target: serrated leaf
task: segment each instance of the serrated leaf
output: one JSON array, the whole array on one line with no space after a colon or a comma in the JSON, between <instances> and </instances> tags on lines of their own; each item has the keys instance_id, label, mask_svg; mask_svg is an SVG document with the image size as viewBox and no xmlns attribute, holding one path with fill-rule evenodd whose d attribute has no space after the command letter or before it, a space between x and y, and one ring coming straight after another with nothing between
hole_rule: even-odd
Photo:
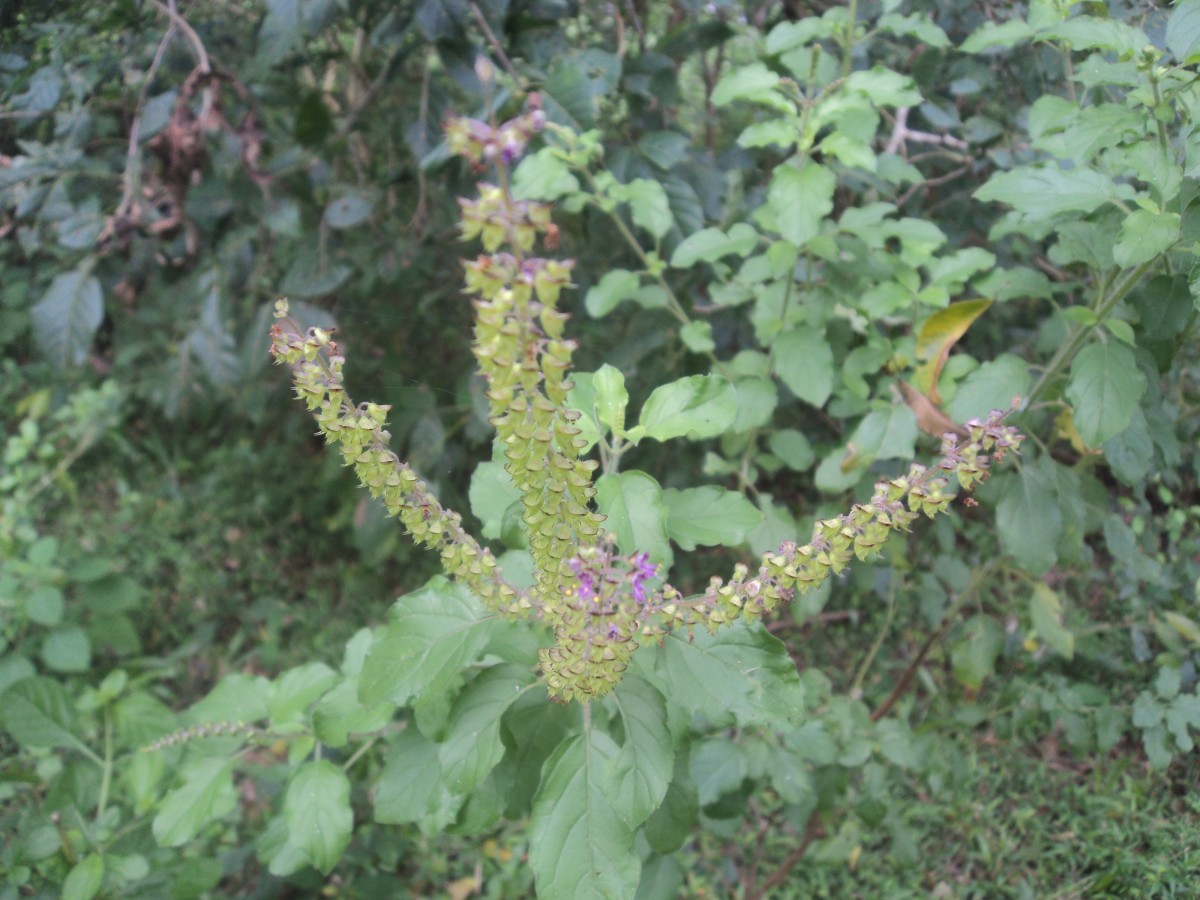
<instances>
[{"instance_id":1,"label":"serrated leaf","mask_svg":"<svg viewBox=\"0 0 1200 900\"><path fill-rule=\"evenodd\" d=\"M312 662L286 671L276 678L267 697L267 706L272 727L277 727L301 720L309 707L334 685L339 676L331 667L319 662Z\"/></svg>"},{"instance_id":2,"label":"serrated leaf","mask_svg":"<svg viewBox=\"0 0 1200 900\"><path fill-rule=\"evenodd\" d=\"M74 706L69 694L59 681L41 676L22 678L4 692L0 701L0 724L21 747L88 749L76 733L77 721Z\"/></svg>"},{"instance_id":3,"label":"serrated leaf","mask_svg":"<svg viewBox=\"0 0 1200 900\"><path fill-rule=\"evenodd\" d=\"M1113 259L1119 265L1125 267L1136 266L1154 259L1166 251L1178 241L1180 236L1181 218L1178 213L1160 212L1138 209L1129 214L1123 221L1120 239L1113 249Z\"/></svg>"},{"instance_id":4,"label":"serrated leaf","mask_svg":"<svg viewBox=\"0 0 1200 900\"><path fill-rule=\"evenodd\" d=\"M1054 564L1057 559L1056 547L1062 528L1062 515L1056 495L1054 473L1048 468L1054 463L1044 458L1026 462L1019 472L995 478L1001 496L996 505L996 523L1002 546L1026 572L1036 576L1044 575Z\"/></svg>"},{"instance_id":5,"label":"serrated leaf","mask_svg":"<svg viewBox=\"0 0 1200 900\"><path fill-rule=\"evenodd\" d=\"M691 441L720 435L732 426L737 416L737 394L733 386L723 377L716 375L694 375L660 386L653 391L641 410L636 440L646 436L661 442L686 435Z\"/></svg>"},{"instance_id":6,"label":"serrated leaf","mask_svg":"<svg viewBox=\"0 0 1200 900\"><path fill-rule=\"evenodd\" d=\"M819 234L821 220L832 211L832 199L837 180L832 171L826 167L809 160L801 169L785 164L778 166L772 174L768 197L780 235L797 247L802 247Z\"/></svg>"},{"instance_id":7,"label":"serrated leaf","mask_svg":"<svg viewBox=\"0 0 1200 900\"><path fill-rule=\"evenodd\" d=\"M177 847L187 843L206 825L233 812L237 805L237 794L232 783L232 772L234 760L220 756L206 756L192 761L183 771L184 783L165 796L153 821L152 831L160 846Z\"/></svg>"},{"instance_id":8,"label":"serrated leaf","mask_svg":"<svg viewBox=\"0 0 1200 900\"><path fill-rule=\"evenodd\" d=\"M773 347L772 370L798 398L818 408L824 405L832 392L834 377L834 365L832 349L822 330L809 328L797 328L784 333L777 338Z\"/></svg>"},{"instance_id":9,"label":"serrated leaf","mask_svg":"<svg viewBox=\"0 0 1200 900\"><path fill-rule=\"evenodd\" d=\"M456 794L468 794L483 781L504 755L505 750L500 738L501 717L520 695L522 688L534 681L531 672L516 665L500 665L487 669L467 685L455 700L449 718L450 726L437 751L445 785Z\"/></svg>"},{"instance_id":10,"label":"serrated leaf","mask_svg":"<svg viewBox=\"0 0 1200 900\"><path fill-rule=\"evenodd\" d=\"M857 70L845 79L844 90L864 94L876 106L908 107L919 105L924 101L912 78L877 65L868 70Z\"/></svg>"},{"instance_id":11,"label":"serrated leaf","mask_svg":"<svg viewBox=\"0 0 1200 900\"><path fill-rule=\"evenodd\" d=\"M776 89L780 79L778 75L771 71L760 61L751 64L734 67L719 81L712 93L711 102L716 106L722 106L737 101L742 101L764 105L782 112L789 112L793 107Z\"/></svg>"},{"instance_id":12,"label":"serrated leaf","mask_svg":"<svg viewBox=\"0 0 1200 900\"><path fill-rule=\"evenodd\" d=\"M1031 617L1036 634L1060 655L1069 660L1073 658L1075 641L1074 636L1062 623L1062 605L1057 593L1042 582L1036 582L1030 602Z\"/></svg>"},{"instance_id":13,"label":"serrated leaf","mask_svg":"<svg viewBox=\"0 0 1200 900\"><path fill-rule=\"evenodd\" d=\"M648 552L652 561L668 569L674 559L667 534L667 510L663 502L661 486L650 476L640 471L632 471L603 475L596 482L596 500L598 507L607 517L605 527L616 537L618 546L623 553Z\"/></svg>"},{"instance_id":14,"label":"serrated leaf","mask_svg":"<svg viewBox=\"0 0 1200 900\"><path fill-rule=\"evenodd\" d=\"M643 670L640 674L685 708L711 716L725 710L743 724L762 724L800 721L804 711L804 693L795 666L784 645L760 624L747 625L740 622L713 634L698 631L692 640L674 633L667 636L654 658L652 671Z\"/></svg>"},{"instance_id":15,"label":"serrated leaf","mask_svg":"<svg viewBox=\"0 0 1200 900\"><path fill-rule=\"evenodd\" d=\"M627 200L630 206L634 223L658 240L664 237L675 224L666 192L659 182L646 179L636 179L627 185L628 191Z\"/></svg>"},{"instance_id":16,"label":"serrated leaf","mask_svg":"<svg viewBox=\"0 0 1200 900\"><path fill-rule=\"evenodd\" d=\"M478 465L472 475L469 491L469 501L472 513L482 522L482 537L494 540L500 538L505 514L513 504L520 501L520 491L513 483L501 462L489 461Z\"/></svg>"},{"instance_id":17,"label":"serrated leaf","mask_svg":"<svg viewBox=\"0 0 1200 900\"><path fill-rule=\"evenodd\" d=\"M699 546L737 546L745 540L748 533L761 524L764 518L762 512L742 494L712 485L682 490L666 489L662 496L668 511L667 529L669 535L682 550L690 551Z\"/></svg>"},{"instance_id":18,"label":"serrated leaf","mask_svg":"<svg viewBox=\"0 0 1200 900\"><path fill-rule=\"evenodd\" d=\"M341 768L326 760L316 760L302 764L289 782L283 806L284 819L288 829L288 841L305 854L312 865L323 874L328 874L338 862L350 840L353 827L353 814L350 803L350 781Z\"/></svg>"},{"instance_id":19,"label":"serrated leaf","mask_svg":"<svg viewBox=\"0 0 1200 900\"><path fill-rule=\"evenodd\" d=\"M445 689L464 667L478 659L491 635L490 625L478 600L464 587L437 575L423 589L398 599L390 611L392 620L383 635L372 646L360 676L359 699L368 708L388 701L402 706L425 692L436 693Z\"/></svg>"},{"instance_id":20,"label":"serrated leaf","mask_svg":"<svg viewBox=\"0 0 1200 900\"><path fill-rule=\"evenodd\" d=\"M614 309L624 300L632 298L639 286L640 278L636 273L621 269L614 269L605 273L598 282L589 289L585 298L585 307L591 317L598 318L606 315Z\"/></svg>"},{"instance_id":21,"label":"serrated leaf","mask_svg":"<svg viewBox=\"0 0 1200 900\"><path fill-rule=\"evenodd\" d=\"M1024 166L994 175L972 195L978 200L1002 202L1012 207L1029 219L1036 220L1046 219L1065 212L1091 212L1117 196L1116 188L1109 177L1097 171L1082 167L1066 171L1055 166L1041 167Z\"/></svg>"},{"instance_id":22,"label":"serrated leaf","mask_svg":"<svg viewBox=\"0 0 1200 900\"><path fill-rule=\"evenodd\" d=\"M612 776L617 786L612 802L619 815L630 828L637 828L660 806L670 782L674 763L674 750L670 732L665 699L657 688L637 676L626 676L613 694L614 701L621 715L625 736L625 741L613 763Z\"/></svg>"},{"instance_id":23,"label":"serrated leaf","mask_svg":"<svg viewBox=\"0 0 1200 900\"><path fill-rule=\"evenodd\" d=\"M1080 15L1043 29L1038 35L1039 40L1062 40L1074 51L1097 49L1132 54L1138 53L1150 43L1144 31L1113 18L1102 18Z\"/></svg>"},{"instance_id":24,"label":"serrated leaf","mask_svg":"<svg viewBox=\"0 0 1200 900\"><path fill-rule=\"evenodd\" d=\"M620 751L610 737L597 730L565 740L545 764L542 782L534 801L530 824L530 862L539 896L583 900L632 896L640 876L640 858L634 850L634 830L620 818L612 800L617 788L608 766Z\"/></svg>"},{"instance_id":25,"label":"serrated leaf","mask_svg":"<svg viewBox=\"0 0 1200 900\"><path fill-rule=\"evenodd\" d=\"M319 741L330 747L344 747L352 734L365 734L382 730L391 721L394 710L393 704L383 703L371 708L364 707L358 700L358 676L345 678L324 695L313 709L312 720L314 734Z\"/></svg>"},{"instance_id":26,"label":"serrated leaf","mask_svg":"<svg viewBox=\"0 0 1200 900\"><path fill-rule=\"evenodd\" d=\"M1073 362L1066 395L1073 408L1073 421L1082 439L1092 448L1121 433L1128 426L1139 401L1147 386L1146 378L1138 368L1133 353L1125 346L1112 342L1095 342L1081 350Z\"/></svg>"},{"instance_id":27,"label":"serrated leaf","mask_svg":"<svg viewBox=\"0 0 1200 900\"><path fill-rule=\"evenodd\" d=\"M1011 19L1002 23L986 22L966 39L960 47L961 52L973 54L991 50L1006 49L1031 39L1036 31L1027 23L1020 19Z\"/></svg>"},{"instance_id":28,"label":"serrated leaf","mask_svg":"<svg viewBox=\"0 0 1200 900\"><path fill-rule=\"evenodd\" d=\"M955 677L968 688L978 690L986 679L994 673L995 663L1004 645L1004 632L1000 625L988 616L975 615L963 624L964 635L952 650L951 656Z\"/></svg>"},{"instance_id":29,"label":"serrated leaf","mask_svg":"<svg viewBox=\"0 0 1200 900\"><path fill-rule=\"evenodd\" d=\"M512 189L514 197L518 199L552 202L579 191L579 182L555 148L547 147L522 159L514 172Z\"/></svg>"},{"instance_id":30,"label":"serrated leaf","mask_svg":"<svg viewBox=\"0 0 1200 900\"><path fill-rule=\"evenodd\" d=\"M625 416L629 398L625 385L623 372L606 363L596 371L592 378L592 384L595 390L595 410L598 421L612 429L615 435L623 435L625 428Z\"/></svg>"},{"instance_id":31,"label":"serrated leaf","mask_svg":"<svg viewBox=\"0 0 1200 900\"><path fill-rule=\"evenodd\" d=\"M426 835L439 832L454 819L465 798L450 791L442 775L438 754L438 745L426 739L411 722L392 742L373 797L375 821L384 824L416 823Z\"/></svg>"},{"instance_id":32,"label":"serrated leaf","mask_svg":"<svg viewBox=\"0 0 1200 900\"><path fill-rule=\"evenodd\" d=\"M1165 38L1168 47L1179 63L1186 63L1200 51L1200 0L1182 0L1176 6L1167 22Z\"/></svg>"},{"instance_id":33,"label":"serrated leaf","mask_svg":"<svg viewBox=\"0 0 1200 900\"><path fill-rule=\"evenodd\" d=\"M673 268L687 268L699 261L713 262L729 254L746 255L754 248L760 236L755 229L744 223L736 223L727 234L718 228L706 228L690 235L679 244L673 253L670 264Z\"/></svg>"},{"instance_id":34,"label":"serrated leaf","mask_svg":"<svg viewBox=\"0 0 1200 900\"><path fill-rule=\"evenodd\" d=\"M85 362L94 337L104 318L104 305L100 282L95 278L81 269L57 275L44 295L30 311L36 340L49 361L62 368L75 367Z\"/></svg>"}]
</instances>

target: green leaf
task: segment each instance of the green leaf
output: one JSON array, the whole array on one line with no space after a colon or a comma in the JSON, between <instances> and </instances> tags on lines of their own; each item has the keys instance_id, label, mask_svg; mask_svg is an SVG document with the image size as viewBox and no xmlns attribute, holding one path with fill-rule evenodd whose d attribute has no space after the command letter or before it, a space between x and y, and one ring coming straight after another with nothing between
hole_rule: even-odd
<instances>
[{"instance_id":1,"label":"green leaf","mask_svg":"<svg viewBox=\"0 0 1200 900\"><path fill-rule=\"evenodd\" d=\"M641 652L633 659L653 669L641 669L641 674L668 696L689 710L711 716L725 710L743 724L777 724L782 721L798 722L804 713L804 694L796 668L783 643L773 636L759 623L749 625L739 622L714 634L698 631L690 642L686 636L673 633L667 636L651 663L642 661L650 655Z\"/></svg>"},{"instance_id":2,"label":"green leaf","mask_svg":"<svg viewBox=\"0 0 1200 900\"><path fill-rule=\"evenodd\" d=\"M711 323L706 320L695 320L680 328L680 338L686 347L694 353L711 353L716 347Z\"/></svg>"},{"instance_id":3,"label":"green leaf","mask_svg":"<svg viewBox=\"0 0 1200 900\"><path fill-rule=\"evenodd\" d=\"M632 299L639 286L640 278L636 273L621 269L614 269L605 273L597 283L588 290L585 299L585 307L591 317L598 318L606 315L618 306L623 300Z\"/></svg>"},{"instance_id":4,"label":"green leaf","mask_svg":"<svg viewBox=\"0 0 1200 900\"><path fill-rule=\"evenodd\" d=\"M487 669L467 685L455 700L449 719L450 727L437 751L445 784L454 794L468 794L483 781L504 755L505 750L500 738L501 717L520 695L522 689L533 681L533 675L523 667L505 664Z\"/></svg>"},{"instance_id":5,"label":"green leaf","mask_svg":"<svg viewBox=\"0 0 1200 900\"><path fill-rule=\"evenodd\" d=\"M1069 660L1073 658L1074 650L1074 635L1062 624L1062 605L1057 593L1042 582L1035 582L1030 607L1032 621L1037 635L1059 654Z\"/></svg>"},{"instance_id":6,"label":"green leaf","mask_svg":"<svg viewBox=\"0 0 1200 900\"><path fill-rule=\"evenodd\" d=\"M990 300L974 300L955 303L933 314L924 321L917 332L916 356L921 363L916 372L917 386L937 403L938 399L935 393L937 382L951 350L978 317L992 305ZM995 258L987 254L993 263Z\"/></svg>"},{"instance_id":7,"label":"green leaf","mask_svg":"<svg viewBox=\"0 0 1200 900\"><path fill-rule=\"evenodd\" d=\"M911 107L919 105L924 101L912 78L877 65L869 70L859 70L852 73L845 81L843 90L864 94L875 106Z\"/></svg>"},{"instance_id":8,"label":"green leaf","mask_svg":"<svg viewBox=\"0 0 1200 900\"><path fill-rule=\"evenodd\" d=\"M288 842L303 852L314 867L323 874L328 874L338 862L350 840L353 827L353 814L350 803L350 781L340 767L326 760L315 760L303 764L294 774L288 786L283 806L283 815L288 831Z\"/></svg>"},{"instance_id":9,"label":"green leaf","mask_svg":"<svg viewBox=\"0 0 1200 900\"><path fill-rule=\"evenodd\" d=\"M764 516L743 494L716 486L710 485L685 490L665 489L663 496L668 512L667 529L669 535L682 550L690 551L699 546L738 546L745 540L748 533L762 523Z\"/></svg>"},{"instance_id":10,"label":"green leaf","mask_svg":"<svg viewBox=\"0 0 1200 900\"><path fill-rule=\"evenodd\" d=\"M876 28L901 36L911 36L930 47L947 47L951 44L945 32L926 15L914 14L904 15L889 13L879 18Z\"/></svg>"},{"instance_id":11,"label":"green leaf","mask_svg":"<svg viewBox=\"0 0 1200 900\"><path fill-rule=\"evenodd\" d=\"M1117 197L1117 190L1109 177L1097 171L1080 167L1067 172L1055 166L1042 167L1025 166L994 175L972 195L978 200L1002 202L1012 207L1031 220L1047 219L1064 212L1090 212Z\"/></svg>"},{"instance_id":12,"label":"green leaf","mask_svg":"<svg viewBox=\"0 0 1200 900\"><path fill-rule=\"evenodd\" d=\"M1039 40L1062 40L1073 50L1078 51L1092 49L1107 50L1122 54L1136 54L1151 43L1144 31L1113 18L1099 18L1083 14L1041 30L1038 35Z\"/></svg>"},{"instance_id":13,"label":"green leaf","mask_svg":"<svg viewBox=\"0 0 1200 900\"><path fill-rule=\"evenodd\" d=\"M627 185L627 201L630 205L634 223L652 235L656 240L661 240L675 224L666 192L659 182L647 179L635 179Z\"/></svg>"},{"instance_id":14,"label":"green leaf","mask_svg":"<svg viewBox=\"0 0 1200 900\"><path fill-rule=\"evenodd\" d=\"M76 732L77 725L73 702L63 685L55 679L37 676L24 678L11 686L0 698L0 724L21 747L58 748L88 749Z\"/></svg>"},{"instance_id":15,"label":"green leaf","mask_svg":"<svg viewBox=\"0 0 1200 900\"><path fill-rule=\"evenodd\" d=\"M52 364L61 368L71 368L85 363L94 337L104 318L103 296L99 281L84 270L76 270L57 275L44 295L30 311L33 322L34 336L41 350Z\"/></svg>"},{"instance_id":16,"label":"green leaf","mask_svg":"<svg viewBox=\"0 0 1200 900\"><path fill-rule=\"evenodd\" d=\"M810 442L803 433L793 429L785 429L771 434L768 440L768 446L771 452L793 471L802 472L810 468L815 462L816 456Z\"/></svg>"},{"instance_id":17,"label":"green leaf","mask_svg":"<svg viewBox=\"0 0 1200 900\"><path fill-rule=\"evenodd\" d=\"M618 787L609 767L620 751L605 733L595 729L563 742L544 766L542 783L535 798L530 823L530 861L539 897L581 900L632 896L640 876L640 858L634 850L634 830L622 820L613 803Z\"/></svg>"},{"instance_id":18,"label":"green leaf","mask_svg":"<svg viewBox=\"0 0 1200 900\"><path fill-rule=\"evenodd\" d=\"M1031 39L1036 31L1027 23L1020 19L1011 19L1002 23L986 22L968 37L959 48L964 53L973 54L991 50L1007 49Z\"/></svg>"},{"instance_id":19,"label":"green leaf","mask_svg":"<svg viewBox=\"0 0 1200 900\"><path fill-rule=\"evenodd\" d=\"M603 475L596 482L596 501L599 508L607 517L605 527L616 537L618 546L623 553L630 554L641 551L649 552L651 560L669 570L673 557L667 531L667 510L663 502L661 486L650 476L640 471L632 471Z\"/></svg>"},{"instance_id":20,"label":"green leaf","mask_svg":"<svg viewBox=\"0 0 1200 900\"><path fill-rule=\"evenodd\" d=\"M339 675L325 663L313 662L286 671L276 678L267 697L267 706L272 728L304 721L309 706L316 701L338 681Z\"/></svg>"},{"instance_id":21,"label":"green leaf","mask_svg":"<svg viewBox=\"0 0 1200 900\"><path fill-rule=\"evenodd\" d=\"M65 600L62 591L52 585L42 585L33 590L25 599L24 603L25 613L32 622L45 626L54 626L61 622L65 605Z\"/></svg>"},{"instance_id":22,"label":"green leaf","mask_svg":"<svg viewBox=\"0 0 1200 900\"><path fill-rule=\"evenodd\" d=\"M832 348L826 339L823 330L805 327L787 331L777 338L773 347L772 370L798 398L818 408L823 406L831 394L834 380L834 365Z\"/></svg>"},{"instance_id":23,"label":"green leaf","mask_svg":"<svg viewBox=\"0 0 1200 900\"><path fill-rule=\"evenodd\" d=\"M903 403L895 403L884 409L873 410L862 419L850 438L850 442L862 460L861 465L868 465L870 461L878 459L911 459L915 453L915 443L919 433L916 416L913 410Z\"/></svg>"},{"instance_id":24,"label":"green leaf","mask_svg":"<svg viewBox=\"0 0 1200 900\"><path fill-rule=\"evenodd\" d=\"M266 718L268 714L266 699L271 689L268 679L240 674L232 674L224 677L206 697L187 711L187 719L193 723L232 722L240 721L250 723Z\"/></svg>"},{"instance_id":25,"label":"green leaf","mask_svg":"<svg viewBox=\"0 0 1200 900\"><path fill-rule=\"evenodd\" d=\"M1073 407L1074 423L1081 437L1089 446L1096 447L1125 430L1147 385L1146 378L1138 368L1133 354L1126 346L1113 342L1093 342L1078 354L1072 364L1066 395Z\"/></svg>"},{"instance_id":26,"label":"green leaf","mask_svg":"<svg viewBox=\"0 0 1200 900\"><path fill-rule=\"evenodd\" d=\"M386 727L392 718L394 707L391 703L382 703L370 708L364 707L358 700L358 676L345 678L331 690L325 694L313 709L312 718L314 734L318 740L330 747L345 747L351 734L365 734L380 731Z\"/></svg>"},{"instance_id":27,"label":"green leaf","mask_svg":"<svg viewBox=\"0 0 1200 900\"><path fill-rule=\"evenodd\" d=\"M1056 494L1052 460L1042 457L1035 461L1027 460L1018 473L995 477L992 483L999 483L994 490L1002 495L996 505L996 522L1002 546L1026 572L1036 576L1044 575L1057 560L1056 547L1062 524L1062 514Z\"/></svg>"},{"instance_id":28,"label":"green leaf","mask_svg":"<svg viewBox=\"0 0 1200 900\"><path fill-rule=\"evenodd\" d=\"M478 464L472 476L469 491L469 500L472 512L482 523L481 535L485 538L495 540L501 537L504 518L506 513L515 502L519 504L521 495L501 462L490 461Z\"/></svg>"},{"instance_id":29,"label":"green leaf","mask_svg":"<svg viewBox=\"0 0 1200 900\"><path fill-rule=\"evenodd\" d=\"M1167 22L1165 39L1168 47L1179 63L1186 63L1200 51L1200 0L1182 0L1176 6Z\"/></svg>"},{"instance_id":30,"label":"green leaf","mask_svg":"<svg viewBox=\"0 0 1200 900\"><path fill-rule=\"evenodd\" d=\"M663 441L686 435L691 441L720 435L732 426L737 416L736 390L726 379L716 375L694 375L660 386L653 391L641 410L638 429L630 431L630 436L635 442L643 436Z\"/></svg>"},{"instance_id":31,"label":"green leaf","mask_svg":"<svg viewBox=\"0 0 1200 900\"><path fill-rule=\"evenodd\" d=\"M612 776L617 785L612 804L629 828L637 828L660 806L670 782L674 763L674 748L668 725L666 702L660 691L638 676L626 676L613 694L615 703L621 715L626 740L613 763Z\"/></svg>"},{"instance_id":32,"label":"green leaf","mask_svg":"<svg viewBox=\"0 0 1200 900\"><path fill-rule=\"evenodd\" d=\"M399 706L425 693L435 694L445 690L463 668L478 659L490 637L490 625L478 600L464 587L437 575L423 589L398 599L390 611L391 621L382 637L373 644L360 676L359 699L368 708L389 700Z\"/></svg>"},{"instance_id":33,"label":"green leaf","mask_svg":"<svg viewBox=\"0 0 1200 900\"><path fill-rule=\"evenodd\" d=\"M986 679L994 673L995 664L1004 645L1004 629L989 616L975 615L963 624L964 636L950 652L955 676L966 687L978 690Z\"/></svg>"},{"instance_id":34,"label":"green leaf","mask_svg":"<svg viewBox=\"0 0 1200 900\"><path fill-rule=\"evenodd\" d=\"M86 633L80 626L69 626L52 631L43 642L41 654L43 660L50 669L62 672L82 672L87 670L91 661L91 645Z\"/></svg>"},{"instance_id":35,"label":"green leaf","mask_svg":"<svg viewBox=\"0 0 1200 900\"><path fill-rule=\"evenodd\" d=\"M715 106L723 106L738 101L760 104L785 113L792 111L793 106L776 88L779 83L779 76L770 70L761 61L733 68L720 81L712 92L711 101Z\"/></svg>"},{"instance_id":36,"label":"green leaf","mask_svg":"<svg viewBox=\"0 0 1200 900\"><path fill-rule=\"evenodd\" d=\"M1152 260L1172 247L1180 238L1181 218L1178 213L1165 213L1139 209L1129 214L1123 221L1120 240L1113 249L1113 259L1121 267L1133 267Z\"/></svg>"},{"instance_id":37,"label":"green leaf","mask_svg":"<svg viewBox=\"0 0 1200 900\"><path fill-rule=\"evenodd\" d=\"M63 883L60 897L64 900L90 900L98 894L103 883L105 871L104 857L96 853L92 853L72 867Z\"/></svg>"},{"instance_id":38,"label":"green leaf","mask_svg":"<svg viewBox=\"0 0 1200 900\"><path fill-rule=\"evenodd\" d=\"M706 807L718 802L724 796L738 791L748 774L748 761L745 748L727 737L714 737L703 740L693 747L690 760L690 774L695 784L700 805Z\"/></svg>"},{"instance_id":39,"label":"green leaf","mask_svg":"<svg viewBox=\"0 0 1200 900\"><path fill-rule=\"evenodd\" d=\"M323 213L324 222L330 227L339 230L346 230L362 224L369 218L379 199L376 193L354 190L344 190L339 197L330 201Z\"/></svg>"},{"instance_id":40,"label":"green leaf","mask_svg":"<svg viewBox=\"0 0 1200 900\"><path fill-rule=\"evenodd\" d=\"M1024 397L1030 387L1029 364L1019 357L1009 354L1003 354L994 360L986 363L966 376L959 385L953 399L947 404L946 412L954 422L964 423L973 418L984 418L993 409L1005 410L1011 408L1014 399Z\"/></svg>"},{"instance_id":41,"label":"green leaf","mask_svg":"<svg viewBox=\"0 0 1200 900\"><path fill-rule=\"evenodd\" d=\"M443 779L438 754L438 745L430 741L410 722L407 728L394 739L389 750L374 796L375 821L384 824L417 823L425 834L438 833L455 818L464 798L453 794Z\"/></svg>"},{"instance_id":42,"label":"green leaf","mask_svg":"<svg viewBox=\"0 0 1200 900\"><path fill-rule=\"evenodd\" d=\"M805 245L820 232L820 223L833 209L832 199L837 177L826 167L808 160L801 169L784 163L774 169L768 194L768 202L773 210L776 224L781 236L799 248Z\"/></svg>"},{"instance_id":43,"label":"green leaf","mask_svg":"<svg viewBox=\"0 0 1200 900\"><path fill-rule=\"evenodd\" d=\"M623 373L609 364L605 364L593 374L592 383L596 393L595 402L596 415L599 422L609 427L615 435L622 436L625 431L625 416L629 398L625 385Z\"/></svg>"},{"instance_id":44,"label":"green leaf","mask_svg":"<svg viewBox=\"0 0 1200 900\"><path fill-rule=\"evenodd\" d=\"M230 814L236 809L238 797L232 782L233 759L217 756L206 756L193 760L183 771L183 784L165 796L153 821L152 832L161 847L179 847L196 836L202 828L210 822Z\"/></svg>"},{"instance_id":45,"label":"green leaf","mask_svg":"<svg viewBox=\"0 0 1200 900\"><path fill-rule=\"evenodd\" d=\"M559 155L559 151L552 147L547 147L522 159L513 174L512 195L517 199L553 202L564 196L577 193L580 188L579 182L566 163Z\"/></svg>"},{"instance_id":46,"label":"green leaf","mask_svg":"<svg viewBox=\"0 0 1200 900\"><path fill-rule=\"evenodd\" d=\"M746 255L755 247L759 238L758 232L752 227L744 223L737 223L730 228L728 234L717 228L706 228L688 236L676 248L672 255L670 265L674 268L687 268L699 261L713 262L729 254Z\"/></svg>"}]
</instances>

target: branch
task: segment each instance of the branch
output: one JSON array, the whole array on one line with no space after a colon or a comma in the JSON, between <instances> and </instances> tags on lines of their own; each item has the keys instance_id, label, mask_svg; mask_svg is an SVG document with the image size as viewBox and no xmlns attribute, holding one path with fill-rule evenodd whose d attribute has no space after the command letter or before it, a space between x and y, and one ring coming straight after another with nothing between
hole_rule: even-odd
<instances>
[{"instance_id":1,"label":"branch","mask_svg":"<svg viewBox=\"0 0 1200 900\"><path fill-rule=\"evenodd\" d=\"M948 146L965 151L969 150L969 144L961 139L948 135L909 129L906 124L910 107L903 107L896 111L892 133L885 148L885 152L894 153L905 151L906 142L910 140L923 143Z\"/></svg>"}]
</instances>

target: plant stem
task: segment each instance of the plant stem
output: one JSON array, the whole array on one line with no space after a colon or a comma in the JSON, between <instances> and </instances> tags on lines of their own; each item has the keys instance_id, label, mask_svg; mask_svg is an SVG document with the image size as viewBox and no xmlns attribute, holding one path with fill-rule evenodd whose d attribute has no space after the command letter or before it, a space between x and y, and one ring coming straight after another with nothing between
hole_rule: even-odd
<instances>
[{"instance_id":1,"label":"plant stem","mask_svg":"<svg viewBox=\"0 0 1200 900\"><path fill-rule=\"evenodd\" d=\"M993 559L974 571L970 581L945 613L942 622L936 630L930 634L914 658L904 672L887 698L870 716L872 722L878 721L886 715L909 688L918 670L931 650L950 628L963 606L979 589L998 565Z\"/></svg>"},{"instance_id":2,"label":"plant stem","mask_svg":"<svg viewBox=\"0 0 1200 900\"><path fill-rule=\"evenodd\" d=\"M111 710L106 707L104 715L104 756L102 768L102 778L100 788L95 821L99 822L105 813L112 780L113 762L113 736Z\"/></svg>"},{"instance_id":3,"label":"plant stem","mask_svg":"<svg viewBox=\"0 0 1200 900\"><path fill-rule=\"evenodd\" d=\"M857 0L849 0L848 7L848 22L842 45L843 52L842 73L843 78L848 77L852 70L852 51L854 46L857 15Z\"/></svg>"},{"instance_id":4,"label":"plant stem","mask_svg":"<svg viewBox=\"0 0 1200 900\"><path fill-rule=\"evenodd\" d=\"M1081 325L1059 349L1021 405L1021 411L1027 411L1046 388L1070 363L1090 336L1093 330L1102 324L1118 303L1128 295L1146 273L1160 258L1156 257L1135 268L1126 278L1097 304L1095 321L1086 325Z\"/></svg>"}]
</instances>

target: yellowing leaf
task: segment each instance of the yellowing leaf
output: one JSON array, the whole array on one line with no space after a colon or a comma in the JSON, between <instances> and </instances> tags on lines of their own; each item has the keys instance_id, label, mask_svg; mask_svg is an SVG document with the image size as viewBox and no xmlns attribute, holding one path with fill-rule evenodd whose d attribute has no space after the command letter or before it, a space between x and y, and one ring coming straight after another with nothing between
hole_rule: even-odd
<instances>
[{"instance_id":1,"label":"yellowing leaf","mask_svg":"<svg viewBox=\"0 0 1200 900\"><path fill-rule=\"evenodd\" d=\"M937 381L950 351L977 318L991 306L991 300L972 300L953 304L933 314L921 326L917 335L916 354L921 363L916 372L917 386L929 396L930 400L936 405L941 403L937 390Z\"/></svg>"}]
</instances>

